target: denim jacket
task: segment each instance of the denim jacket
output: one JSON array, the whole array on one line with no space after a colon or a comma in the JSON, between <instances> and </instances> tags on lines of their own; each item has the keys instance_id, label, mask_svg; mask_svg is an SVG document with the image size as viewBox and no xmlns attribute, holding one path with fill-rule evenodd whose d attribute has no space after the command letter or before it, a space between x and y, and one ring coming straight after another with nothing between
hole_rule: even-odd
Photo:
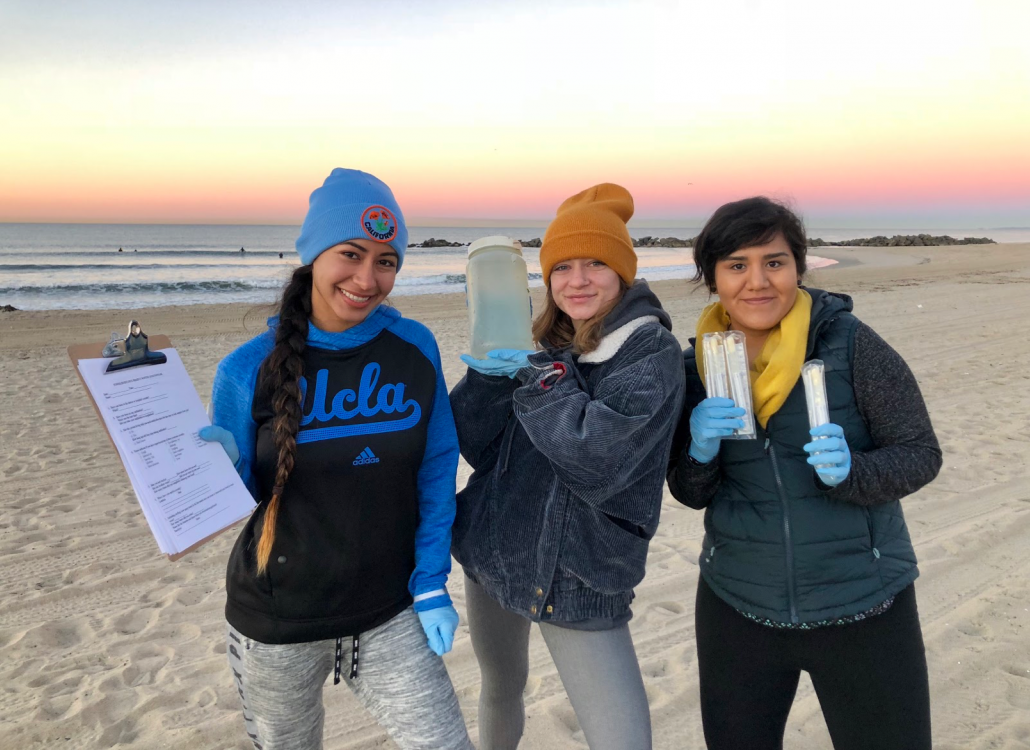
<instances>
[{"instance_id":1,"label":"denim jacket","mask_svg":"<svg viewBox=\"0 0 1030 750\"><path fill-rule=\"evenodd\" d=\"M649 542L658 524L668 453L685 392L681 348L671 332L671 320L645 282L638 280L604 321L607 334L595 351L577 357L567 349L544 349L529 358L539 368L560 360L568 371L555 385L545 387L532 367L523 369L516 380L469 371L450 394L462 454L475 472L459 495L452 550L465 572L505 608L535 621L566 623L627 617L634 587L643 579Z\"/></svg>"}]
</instances>

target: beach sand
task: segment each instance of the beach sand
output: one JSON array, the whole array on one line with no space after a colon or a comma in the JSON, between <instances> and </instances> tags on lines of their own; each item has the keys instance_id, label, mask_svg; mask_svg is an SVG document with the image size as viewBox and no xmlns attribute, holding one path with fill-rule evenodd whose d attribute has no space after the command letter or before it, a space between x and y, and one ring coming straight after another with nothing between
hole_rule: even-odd
<instances>
[{"instance_id":1,"label":"beach sand","mask_svg":"<svg viewBox=\"0 0 1030 750\"><path fill-rule=\"evenodd\" d=\"M115 454L66 356L68 344L105 339L137 315L148 332L169 334L206 401L218 359L262 329L265 312L242 305L125 311L0 313L0 570L0 748L249 748L224 651L224 570L235 529L174 564L160 555ZM903 502L923 573L916 585L929 661L936 749L1030 748L1030 341L1021 324L1030 318L1030 244L978 247L872 249L820 248L816 253L842 261L839 266L813 273L811 285L851 294L858 314L904 355L920 381L945 453L944 468L936 482ZM660 528L651 545L646 578L638 589L631 626L651 704L656 748L702 748L692 613L703 515L678 505L667 493ZM584 748L585 743L548 653L535 630L531 644L525 748ZM462 296L398 297L396 307L429 325L438 336L449 385L459 380L467 326ZM326 748L394 747L343 685L334 687L327 685ZM831 746L812 685L804 676L787 728L786 748L807 750ZM478 671L464 621L446 661L474 740L477 732ZM681 280L655 284L684 345L707 296ZM463 615L462 575L456 566L450 588ZM463 463L458 480L462 487L469 472Z\"/></svg>"}]
</instances>

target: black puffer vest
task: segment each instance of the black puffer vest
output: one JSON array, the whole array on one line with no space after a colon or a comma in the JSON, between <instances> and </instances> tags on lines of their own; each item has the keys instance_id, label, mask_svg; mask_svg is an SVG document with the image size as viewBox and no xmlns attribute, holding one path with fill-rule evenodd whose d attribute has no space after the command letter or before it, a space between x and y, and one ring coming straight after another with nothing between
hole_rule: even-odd
<instances>
[{"instance_id":1,"label":"black puffer vest","mask_svg":"<svg viewBox=\"0 0 1030 750\"><path fill-rule=\"evenodd\" d=\"M781 409L771 417L765 430L758 425L758 440L723 440L720 450L721 484L705 515L705 539L700 561L701 573L714 591L735 608L773 621L798 624L862 613L898 593L919 576L915 556L899 501L866 507L839 501L818 484L802 445L810 441L804 388L800 378ZM858 409L851 381L856 321L850 298L812 289L813 305L806 358L824 360L831 421L843 427L852 454L876 448ZM700 382L695 360L686 353L687 381Z\"/></svg>"}]
</instances>

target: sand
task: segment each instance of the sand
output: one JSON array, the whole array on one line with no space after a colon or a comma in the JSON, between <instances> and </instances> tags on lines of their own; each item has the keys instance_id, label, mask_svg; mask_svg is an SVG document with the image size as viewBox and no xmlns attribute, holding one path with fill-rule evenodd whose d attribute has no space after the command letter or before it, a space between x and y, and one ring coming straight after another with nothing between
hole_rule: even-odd
<instances>
[{"instance_id":1,"label":"sand","mask_svg":"<svg viewBox=\"0 0 1030 750\"><path fill-rule=\"evenodd\" d=\"M115 455L66 357L70 343L104 339L134 312L0 312L0 566L0 748L249 748L224 653L224 570L234 531L174 564L160 556ZM1030 244L982 247L870 249L824 248L817 253L843 261L839 266L815 272L810 283L853 295L857 312L906 357L920 381L945 452L944 468L936 482L903 502L923 573L916 585L930 668L935 748L1030 748L1030 434L1030 341L1021 324L1030 317ZM668 494L631 625L652 707L656 748L702 748L692 613L703 514L679 506ZM205 400L219 359L262 328L264 313L244 305L140 310L145 329L170 335ZM545 647L533 632L524 748L583 748L583 737ZM465 345L465 308L460 295L397 298L401 311L427 323L438 335L450 385L462 374L457 357ZM331 687L327 691L326 748L394 747L343 686ZM806 750L831 746L811 683L804 677L788 725L786 747ZM476 736L478 671L464 623L446 661L471 731ZM707 295L679 280L656 284L684 344ZM463 614L462 576L457 568L450 588ZM462 465L459 487L469 473Z\"/></svg>"}]
</instances>

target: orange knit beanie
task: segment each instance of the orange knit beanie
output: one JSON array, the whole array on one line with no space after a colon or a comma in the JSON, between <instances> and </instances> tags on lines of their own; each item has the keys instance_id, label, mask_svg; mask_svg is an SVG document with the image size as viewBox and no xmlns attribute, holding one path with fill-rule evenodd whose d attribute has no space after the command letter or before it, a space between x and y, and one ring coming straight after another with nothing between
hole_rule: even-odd
<instances>
[{"instance_id":1,"label":"orange knit beanie","mask_svg":"<svg viewBox=\"0 0 1030 750\"><path fill-rule=\"evenodd\" d=\"M637 258L626 224L634 213L633 198L625 188L611 183L603 183L587 189L565 200L558 209L556 217L547 228L541 245L540 260L544 280L547 285L552 268L559 262L580 258L589 258L602 261L614 270L629 286L634 283L637 267Z\"/></svg>"}]
</instances>

